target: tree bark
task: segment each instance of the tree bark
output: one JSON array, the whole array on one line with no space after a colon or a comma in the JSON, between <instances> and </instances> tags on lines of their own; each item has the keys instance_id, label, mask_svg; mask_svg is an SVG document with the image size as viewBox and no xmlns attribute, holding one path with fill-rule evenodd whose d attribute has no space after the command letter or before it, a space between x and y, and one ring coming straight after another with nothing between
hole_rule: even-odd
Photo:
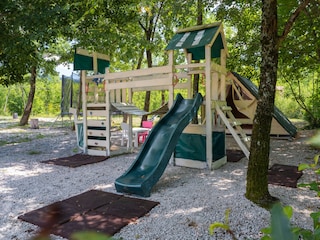
<instances>
[{"instance_id":1,"label":"tree bark","mask_svg":"<svg viewBox=\"0 0 320 240\"><path fill-rule=\"evenodd\" d=\"M144 111L149 112L150 106L151 93L150 91L146 91L145 97L144 110ZM152 53L150 49L147 49L146 52L147 62L148 68L152 68ZM145 116L142 116L142 121L146 121L147 119L147 115L143 115ZM142 122L141 123L142 125Z\"/></svg>"},{"instance_id":2,"label":"tree bark","mask_svg":"<svg viewBox=\"0 0 320 240\"><path fill-rule=\"evenodd\" d=\"M277 0L262 0L262 7L261 40L262 51L261 55L262 59L260 70L259 98L253 124L252 138L247 176L246 195L247 198L257 204L264 207L269 207L274 202L275 198L271 196L268 190L268 174L269 160L270 134L272 115L274 108L275 91L277 78L278 56L277 16Z\"/></svg>"},{"instance_id":3,"label":"tree bark","mask_svg":"<svg viewBox=\"0 0 320 240\"><path fill-rule=\"evenodd\" d=\"M203 23L203 2L202 0L198 0L197 3L197 25L202 25ZM199 82L200 78L199 74L194 74L193 83L193 98L199 91ZM198 124L198 119L197 115L193 118L192 123L194 124ZM194 62L197 63L201 62L198 60Z\"/></svg>"},{"instance_id":4,"label":"tree bark","mask_svg":"<svg viewBox=\"0 0 320 240\"><path fill-rule=\"evenodd\" d=\"M277 14L277 0L262 0L261 43L261 55L262 59L261 63L260 72L259 98L253 123L252 142L251 140L250 154L247 174L246 197L253 202L264 207L270 207L277 199L271 196L268 190L268 172L269 162L270 140L270 134L272 115L274 108L275 91L277 79L278 58L278 54L281 43L286 37L291 30L294 22L298 17L302 10L304 10L311 0L305 0L300 3L288 20L281 35L278 37Z\"/></svg>"},{"instance_id":5,"label":"tree bark","mask_svg":"<svg viewBox=\"0 0 320 240\"><path fill-rule=\"evenodd\" d=\"M36 67L32 67L31 70L30 85L30 89L27 102L25 107L24 110L22 117L21 117L19 125L22 126L26 125L27 124L32 110L33 100L35 95L36 87Z\"/></svg>"}]
</instances>

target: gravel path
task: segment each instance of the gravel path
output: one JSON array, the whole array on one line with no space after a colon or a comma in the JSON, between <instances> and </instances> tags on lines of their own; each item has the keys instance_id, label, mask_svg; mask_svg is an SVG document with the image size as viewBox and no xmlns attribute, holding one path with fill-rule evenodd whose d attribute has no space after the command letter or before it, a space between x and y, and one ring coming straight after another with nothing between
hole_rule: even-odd
<instances>
[{"instance_id":1,"label":"gravel path","mask_svg":"<svg viewBox=\"0 0 320 240\"><path fill-rule=\"evenodd\" d=\"M38 230L36 226L16 219L19 215L84 192L93 189L116 193L113 182L128 168L135 158L135 154L126 155L111 158L106 161L73 169L41 163L40 161L76 154L77 150L75 133L67 128L47 127L42 127L40 122L40 129L6 128L9 126L0 120L0 239L7 240L26 240L35 235ZM270 214L265 210L254 205L244 197L246 172L248 160L244 158L237 163L229 163L214 171L193 169L169 165L160 180L153 189L150 199L161 203L150 212L135 223L127 226L114 236L115 238L147 240L163 239L167 240L174 239L232 239L221 230L211 237L208 232L208 228L211 223L224 220L226 209L231 209L230 218L230 225L238 239L258 239L262 236L260 230L269 224ZM314 192L304 189L296 189L269 185L270 193L280 199L284 205L291 205L294 210L292 223L302 227L312 229L312 221L308 214L320 210L319 200ZM281 140L272 140L270 164L277 163L296 165L300 163L310 163L317 151L307 146L305 142L308 131L293 141ZM309 171L305 171L299 182L306 182L312 180L315 176ZM234 144L228 136L228 146ZM52 235L52 239L63 239Z\"/></svg>"}]
</instances>

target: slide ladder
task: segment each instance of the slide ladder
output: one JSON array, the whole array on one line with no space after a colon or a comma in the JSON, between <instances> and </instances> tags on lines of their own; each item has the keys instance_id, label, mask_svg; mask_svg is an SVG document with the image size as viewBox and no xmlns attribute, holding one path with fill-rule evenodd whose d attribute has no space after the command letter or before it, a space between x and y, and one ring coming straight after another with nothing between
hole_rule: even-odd
<instances>
[{"instance_id":1,"label":"slide ladder","mask_svg":"<svg viewBox=\"0 0 320 240\"><path fill-rule=\"evenodd\" d=\"M220 117L235 140L240 148L248 159L249 159L250 151L249 152L250 146L250 137L246 135L241 126L241 122L237 121L233 114L232 113L232 108L228 106L224 105L219 105L218 101L215 105L215 108L217 113Z\"/></svg>"}]
</instances>

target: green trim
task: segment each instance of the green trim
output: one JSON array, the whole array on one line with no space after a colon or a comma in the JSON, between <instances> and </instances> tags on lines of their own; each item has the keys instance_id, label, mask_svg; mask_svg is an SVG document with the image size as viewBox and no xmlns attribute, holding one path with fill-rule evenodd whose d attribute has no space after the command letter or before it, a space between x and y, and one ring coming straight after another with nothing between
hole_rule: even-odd
<instances>
[{"instance_id":1,"label":"green trim","mask_svg":"<svg viewBox=\"0 0 320 240\"><path fill-rule=\"evenodd\" d=\"M86 56L75 53L74 56L74 70L94 70L93 67L93 57ZM105 68L110 66L110 62L108 60L98 59L97 60L98 68L98 72L104 74L105 72Z\"/></svg>"}]
</instances>

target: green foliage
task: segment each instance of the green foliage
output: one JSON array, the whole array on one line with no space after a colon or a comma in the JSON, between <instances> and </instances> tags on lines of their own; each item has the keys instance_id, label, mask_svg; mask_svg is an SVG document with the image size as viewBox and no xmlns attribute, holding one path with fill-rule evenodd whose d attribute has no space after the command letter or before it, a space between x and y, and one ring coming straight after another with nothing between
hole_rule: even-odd
<instances>
[{"instance_id":1,"label":"green foliage","mask_svg":"<svg viewBox=\"0 0 320 240\"><path fill-rule=\"evenodd\" d=\"M229 217L231 209L227 209L225 212L225 218L224 222L215 222L211 224L210 223L209 230L210 235L212 235L214 234L216 229L219 228L223 229L224 230L231 235L233 239L236 239L233 232L230 227L229 221Z\"/></svg>"},{"instance_id":2,"label":"green foliage","mask_svg":"<svg viewBox=\"0 0 320 240\"><path fill-rule=\"evenodd\" d=\"M305 163L300 164L298 168L299 171L302 171L306 169L311 169L316 175L316 181L313 181L309 183L301 183L297 186L302 187L309 187L309 189L314 191L317 192L317 196L320 197L320 184L319 179L320 171L320 167L318 166L319 158L320 155L316 155L314 158L314 163L309 164ZM318 144L319 144L318 139L318 134L316 140L311 140L314 141Z\"/></svg>"},{"instance_id":3,"label":"green foliage","mask_svg":"<svg viewBox=\"0 0 320 240\"><path fill-rule=\"evenodd\" d=\"M320 150L320 132L319 132L311 138L309 139L308 143L314 147L319 148Z\"/></svg>"},{"instance_id":4,"label":"green foliage","mask_svg":"<svg viewBox=\"0 0 320 240\"><path fill-rule=\"evenodd\" d=\"M298 239L298 236L294 236L294 235L290 226L290 222L289 220L292 216L293 211L291 207L289 206L283 207L278 203L273 206L271 210L271 227L266 228L261 231L266 235L261 239L264 240L272 239L275 240L291 240Z\"/></svg>"},{"instance_id":5,"label":"green foliage","mask_svg":"<svg viewBox=\"0 0 320 240\"><path fill-rule=\"evenodd\" d=\"M264 234L261 238L261 240L296 240L300 239L309 240L315 240L320 239L320 212L312 213L310 215L313 220L314 225L313 230L309 230L293 226L291 226L290 221L293 215L293 210L291 206L286 206L282 207L280 203L277 203L272 206L271 213L270 226L269 226L260 230ZM227 209L225 213L225 221L212 223L209 227L209 231L210 235L214 234L216 229L220 228L230 234L234 240L238 239L237 238L230 227L229 220L230 209Z\"/></svg>"},{"instance_id":6,"label":"green foliage","mask_svg":"<svg viewBox=\"0 0 320 240\"><path fill-rule=\"evenodd\" d=\"M302 228L296 227L290 225L290 219L292 218L293 212L292 207L288 206L283 207L279 204L275 204L271 211L271 226L261 230L264 235L261 239L264 240L296 240L300 239L309 240L315 240L320 238L320 221L319 223L320 212L310 214L311 218L312 218L314 223L314 227L313 231L311 230L307 230Z\"/></svg>"},{"instance_id":7,"label":"green foliage","mask_svg":"<svg viewBox=\"0 0 320 240\"><path fill-rule=\"evenodd\" d=\"M83 232L79 232L72 234L71 239L72 240L109 240L114 239L104 234L90 231L81 231Z\"/></svg>"},{"instance_id":8,"label":"green foliage","mask_svg":"<svg viewBox=\"0 0 320 240\"><path fill-rule=\"evenodd\" d=\"M37 85L37 89L33 104L32 113L34 115L56 115L60 112L61 90L61 82L58 77L50 77L46 78L39 78ZM1 93L0 96L0 115L11 115L14 113L18 113L19 116L23 113L24 107L27 100L27 93L29 88L29 84L27 83L22 84L18 83L8 87L0 86Z\"/></svg>"}]
</instances>

